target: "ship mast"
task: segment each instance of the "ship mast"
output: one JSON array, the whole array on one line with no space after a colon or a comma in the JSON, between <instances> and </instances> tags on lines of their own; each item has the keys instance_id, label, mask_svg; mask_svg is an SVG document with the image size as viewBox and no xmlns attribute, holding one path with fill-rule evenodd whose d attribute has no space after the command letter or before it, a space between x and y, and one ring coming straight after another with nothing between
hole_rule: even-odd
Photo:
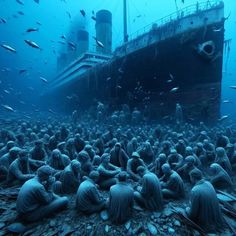
<instances>
[{"instance_id":1,"label":"ship mast","mask_svg":"<svg viewBox=\"0 0 236 236\"><path fill-rule=\"evenodd\" d=\"M127 27L127 0L123 0L123 14L124 20L123 18L124 28L124 41L125 43L128 42L128 38Z\"/></svg>"}]
</instances>

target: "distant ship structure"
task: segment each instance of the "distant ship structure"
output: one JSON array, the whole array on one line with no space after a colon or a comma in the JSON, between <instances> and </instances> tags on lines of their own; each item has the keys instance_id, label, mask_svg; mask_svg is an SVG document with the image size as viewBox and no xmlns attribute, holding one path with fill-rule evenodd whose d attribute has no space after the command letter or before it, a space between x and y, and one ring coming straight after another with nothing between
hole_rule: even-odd
<instances>
[{"instance_id":1,"label":"distant ship structure","mask_svg":"<svg viewBox=\"0 0 236 236\"><path fill-rule=\"evenodd\" d=\"M208 2L191 6L161 19L157 22L151 24L135 34L128 36L127 32L126 11L126 1L124 0L124 43L112 52L112 14L105 9L96 13L96 34L94 38L96 45L96 52L89 52L89 36L87 31L81 29L77 33L78 44L76 48L68 46L67 52L62 53L58 59L58 74L52 83L46 96L54 96L57 103L64 104L67 110L79 107L88 107L98 101L108 104L111 109L116 109L123 104L127 104L132 108L136 107L148 110L152 116L161 117L174 113L177 102L183 106L185 116L189 119L215 121L219 118L220 112L222 69L224 42L224 5L222 1L215 3ZM65 98L75 93L78 101L73 105Z\"/></svg>"}]
</instances>

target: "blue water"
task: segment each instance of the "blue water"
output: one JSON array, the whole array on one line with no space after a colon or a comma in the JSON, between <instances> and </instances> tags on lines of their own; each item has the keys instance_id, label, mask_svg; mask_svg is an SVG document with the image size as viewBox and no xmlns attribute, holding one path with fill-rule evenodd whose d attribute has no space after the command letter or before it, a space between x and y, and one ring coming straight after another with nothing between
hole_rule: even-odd
<instances>
[{"instance_id":1,"label":"blue water","mask_svg":"<svg viewBox=\"0 0 236 236\"><path fill-rule=\"evenodd\" d=\"M93 10L95 13L101 9L107 9L111 11L113 15L113 50L123 40L122 0L41 0L39 4L31 0L22 0L25 5L21 5L14 0L0 0L0 18L7 21L0 24L0 44L6 44L16 49L18 53L12 53L0 47L0 78L1 82L0 93L0 104L9 104L19 109L31 109L33 104L37 102L41 93L45 90L47 85L39 79L40 75L50 81L55 74L56 70L57 55L64 49L58 42L63 34L70 38L74 38L69 33L80 24L84 25L90 31L90 48L92 51L95 47L95 43L92 37L96 34L94 29L95 23L91 18ZM222 104L222 115L231 114L231 118L236 116L236 91L229 88L230 85L236 85L236 44L235 40L236 32L236 0L225 0L225 16L231 15L225 24L225 39L232 39L230 55L228 59L224 56L223 82L222 85L222 100L229 100L233 103L226 104ZM177 10L176 9L175 0L128 0L128 33L132 34L141 28ZM184 5L181 0L176 0L178 9L179 9L198 2L194 0L185 0ZM35 49L31 47L24 42L25 38L31 40L37 43L42 50ZM38 32L25 33L28 28L39 28ZM85 11L87 18L83 17L80 12L81 8ZM28 71L19 75L20 69L25 69ZM3 92L4 89L9 91L10 94Z\"/></svg>"}]
</instances>

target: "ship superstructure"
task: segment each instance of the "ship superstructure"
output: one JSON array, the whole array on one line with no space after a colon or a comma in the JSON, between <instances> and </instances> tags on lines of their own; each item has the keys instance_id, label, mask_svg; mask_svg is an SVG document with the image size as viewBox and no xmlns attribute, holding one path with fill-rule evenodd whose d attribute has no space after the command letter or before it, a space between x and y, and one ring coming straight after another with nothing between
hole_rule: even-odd
<instances>
[{"instance_id":1,"label":"ship superstructure","mask_svg":"<svg viewBox=\"0 0 236 236\"><path fill-rule=\"evenodd\" d=\"M180 103L183 107L186 117L191 120L203 120L214 121L218 118L220 111L222 69L224 38L224 2L213 3L208 2L190 6L149 25L135 34L128 37L125 19L124 23L124 43L111 54L111 14L105 10L101 11L96 24L97 40L104 43L104 47L97 46L97 53L86 52L72 62L59 72L49 89L48 94L53 94L58 102L65 104L63 107L74 109L76 105L70 106L70 102L65 98L75 93L78 98L76 103L78 107L87 107L97 101L108 104L111 109L115 109L123 104L128 104L131 108L138 107L145 110L153 116L163 117L174 112L176 103Z\"/></svg>"}]
</instances>

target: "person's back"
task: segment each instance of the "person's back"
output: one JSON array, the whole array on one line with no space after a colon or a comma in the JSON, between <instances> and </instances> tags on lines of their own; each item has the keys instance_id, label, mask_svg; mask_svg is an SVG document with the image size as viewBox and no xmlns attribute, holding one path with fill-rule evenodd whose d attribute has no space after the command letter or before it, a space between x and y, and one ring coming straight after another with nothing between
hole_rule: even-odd
<instances>
[{"instance_id":1,"label":"person's back","mask_svg":"<svg viewBox=\"0 0 236 236\"><path fill-rule=\"evenodd\" d=\"M164 174L162 178L160 178L164 181L162 183L161 181L162 191L164 198L169 198L178 199L184 196L185 195L184 184L182 179L177 172L173 171L170 167L169 164L165 164L161 167Z\"/></svg>"},{"instance_id":2,"label":"person's back","mask_svg":"<svg viewBox=\"0 0 236 236\"><path fill-rule=\"evenodd\" d=\"M78 208L82 211L86 211L89 206L90 202L91 204L90 200L89 195L90 197L90 193L92 193L94 186L94 184L90 181L88 179L84 181L83 181L80 185L78 189L77 194L76 202L77 208Z\"/></svg>"},{"instance_id":3,"label":"person's back","mask_svg":"<svg viewBox=\"0 0 236 236\"><path fill-rule=\"evenodd\" d=\"M72 193L76 193L76 192L78 189L80 182L80 170L81 166L79 162L77 160L73 160L70 165L67 166L62 172L59 179L61 183L61 187L60 191L63 193L69 194Z\"/></svg>"},{"instance_id":4,"label":"person's back","mask_svg":"<svg viewBox=\"0 0 236 236\"><path fill-rule=\"evenodd\" d=\"M195 186L192 188L191 195L191 203L190 208L187 209L187 213L190 218L204 229L205 231L210 232L217 230L220 230L224 226L222 212L220 211L220 207L215 190L211 183L202 179L201 171L197 170L190 171L190 175L192 182L195 182Z\"/></svg>"},{"instance_id":5,"label":"person's back","mask_svg":"<svg viewBox=\"0 0 236 236\"><path fill-rule=\"evenodd\" d=\"M172 190L181 197L184 195L184 184L182 179L177 172L173 171L173 172L170 177L168 185L171 190Z\"/></svg>"},{"instance_id":6,"label":"person's back","mask_svg":"<svg viewBox=\"0 0 236 236\"><path fill-rule=\"evenodd\" d=\"M116 143L115 147L111 149L110 156L111 154L110 163L118 167L120 167L124 169L126 169L128 158L127 154L125 152L121 147L121 144L120 143Z\"/></svg>"},{"instance_id":7,"label":"person's back","mask_svg":"<svg viewBox=\"0 0 236 236\"><path fill-rule=\"evenodd\" d=\"M45 198L45 196L43 194L44 190L44 186L40 183L39 182L36 177L29 180L24 183L20 190L17 198L16 207L18 214L24 214L28 212L32 211L36 209L41 205L39 204L45 204L49 203L52 199L52 195Z\"/></svg>"},{"instance_id":8,"label":"person's back","mask_svg":"<svg viewBox=\"0 0 236 236\"><path fill-rule=\"evenodd\" d=\"M121 224L127 221L131 215L132 211L132 208L134 200L134 192L132 188L125 182L127 177L125 172L121 172L118 177L120 182L114 185L110 188L109 209L108 208L110 219L111 221L116 224Z\"/></svg>"},{"instance_id":9,"label":"person's back","mask_svg":"<svg viewBox=\"0 0 236 236\"><path fill-rule=\"evenodd\" d=\"M191 211L190 218L195 219L195 220L201 227L206 228L210 230L212 227L216 227L218 226L220 227L222 219L222 215L220 211L219 204L214 188L210 182L201 180L203 181L200 182L194 186L191 192Z\"/></svg>"},{"instance_id":10,"label":"person's back","mask_svg":"<svg viewBox=\"0 0 236 236\"><path fill-rule=\"evenodd\" d=\"M23 183L28 180L34 177L34 175L29 172L31 172L30 170L28 161L21 161L19 157L18 159L14 160L9 167L8 176L7 174L7 179L8 183L19 182L19 183Z\"/></svg>"},{"instance_id":11,"label":"person's back","mask_svg":"<svg viewBox=\"0 0 236 236\"><path fill-rule=\"evenodd\" d=\"M162 209L163 205L163 201L160 183L158 178L154 173L148 172L143 177L143 185L142 194L146 199L145 203L145 207L150 210L158 210Z\"/></svg>"},{"instance_id":12,"label":"person's back","mask_svg":"<svg viewBox=\"0 0 236 236\"><path fill-rule=\"evenodd\" d=\"M96 183L99 177L99 173L97 171L93 171L89 174L89 178L82 182L79 187L76 196L76 206L77 210L81 211L87 214L91 214L98 211L102 210L105 206L105 202L103 198L99 192L96 186L95 181Z\"/></svg>"}]
</instances>

